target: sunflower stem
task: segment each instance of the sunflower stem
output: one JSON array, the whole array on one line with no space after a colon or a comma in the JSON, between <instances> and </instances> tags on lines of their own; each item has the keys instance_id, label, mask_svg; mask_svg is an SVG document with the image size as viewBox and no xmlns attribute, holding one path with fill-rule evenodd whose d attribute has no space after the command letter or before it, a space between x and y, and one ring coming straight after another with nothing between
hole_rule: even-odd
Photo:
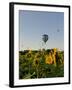
<instances>
[{"instance_id":1,"label":"sunflower stem","mask_svg":"<svg viewBox=\"0 0 72 90\"><path fill-rule=\"evenodd\" d=\"M38 77L38 65L37 67L37 79Z\"/></svg>"}]
</instances>

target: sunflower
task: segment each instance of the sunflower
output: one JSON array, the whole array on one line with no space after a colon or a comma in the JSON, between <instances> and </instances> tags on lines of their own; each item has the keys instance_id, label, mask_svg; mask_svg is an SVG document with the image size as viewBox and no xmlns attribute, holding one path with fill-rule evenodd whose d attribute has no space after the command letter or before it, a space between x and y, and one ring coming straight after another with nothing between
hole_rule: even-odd
<instances>
[{"instance_id":1,"label":"sunflower","mask_svg":"<svg viewBox=\"0 0 72 90\"><path fill-rule=\"evenodd\" d=\"M52 57L50 52L49 55L46 55L45 63L48 64L52 64L52 60L53 62Z\"/></svg>"},{"instance_id":2,"label":"sunflower","mask_svg":"<svg viewBox=\"0 0 72 90\"><path fill-rule=\"evenodd\" d=\"M39 65L39 60L37 59L36 58L35 63L36 66Z\"/></svg>"},{"instance_id":3,"label":"sunflower","mask_svg":"<svg viewBox=\"0 0 72 90\"><path fill-rule=\"evenodd\" d=\"M52 58L54 65L55 67L56 65L56 59L55 54L52 54Z\"/></svg>"},{"instance_id":4,"label":"sunflower","mask_svg":"<svg viewBox=\"0 0 72 90\"><path fill-rule=\"evenodd\" d=\"M53 49L55 54L57 52L57 48L56 48Z\"/></svg>"}]
</instances>

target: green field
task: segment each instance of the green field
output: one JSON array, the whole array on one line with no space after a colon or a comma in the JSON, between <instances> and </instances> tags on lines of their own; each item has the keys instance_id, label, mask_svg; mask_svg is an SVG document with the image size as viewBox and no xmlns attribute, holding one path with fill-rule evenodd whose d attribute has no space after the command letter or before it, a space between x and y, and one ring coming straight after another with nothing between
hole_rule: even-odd
<instances>
[{"instance_id":1,"label":"green field","mask_svg":"<svg viewBox=\"0 0 72 90\"><path fill-rule=\"evenodd\" d=\"M60 77L64 77L64 51L56 51L54 55L54 50L52 49L46 49L48 50L42 49L44 50L29 50L19 51L19 79L30 79L43 78L47 78Z\"/></svg>"}]
</instances>

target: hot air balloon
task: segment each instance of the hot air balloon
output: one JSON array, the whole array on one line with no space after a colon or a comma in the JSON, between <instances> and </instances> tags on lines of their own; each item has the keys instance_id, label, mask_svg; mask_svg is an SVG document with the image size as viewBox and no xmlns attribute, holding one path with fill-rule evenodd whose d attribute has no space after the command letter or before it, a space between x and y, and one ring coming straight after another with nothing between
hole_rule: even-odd
<instances>
[{"instance_id":1,"label":"hot air balloon","mask_svg":"<svg viewBox=\"0 0 72 90\"><path fill-rule=\"evenodd\" d=\"M45 44L46 44L46 43L48 39L48 35L47 34L43 34L45 35L42 35L42 39Z\"/></svg>"},{"instance_id":2,"label":"hot air balloon","mask_svg":"<svg viewBox=\"0 0 72 90\"><path fill-rule=\"evenodd\" d=\"M57 28L57 32L60 32L59 28L58 30Z\"/></svg>"},{"instance_id":3,"label":"hot air balloon","mask_svg":"<svg viewBox=\"0 0 72 90\"><path fill-rule=\"evenodd\" d=\"M49 38L47 34L43 34L42 37L43 42L42 45L43 49L46 49L46 42L47 42Z\"/></svg>"}]
</instances>

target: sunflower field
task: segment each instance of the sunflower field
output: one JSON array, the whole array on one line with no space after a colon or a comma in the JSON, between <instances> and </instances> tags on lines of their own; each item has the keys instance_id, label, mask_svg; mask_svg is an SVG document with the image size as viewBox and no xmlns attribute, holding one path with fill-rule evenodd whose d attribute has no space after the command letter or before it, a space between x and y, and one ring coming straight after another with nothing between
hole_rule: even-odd
<instances>
[{"instance_id":1,"label":"sunflower field","mask_svg":"<svg viewBox=\"0 0 72 90\"><path fill-rule=\"evenodd\" d=\"M32 79L41 78L45 78L60 77L64 77L64 51L60 51L55 48L54 49L50 49L44 50L46 49L38 50L29 50L19 51L19 79Z\"/></svg>"}]
</instances>

